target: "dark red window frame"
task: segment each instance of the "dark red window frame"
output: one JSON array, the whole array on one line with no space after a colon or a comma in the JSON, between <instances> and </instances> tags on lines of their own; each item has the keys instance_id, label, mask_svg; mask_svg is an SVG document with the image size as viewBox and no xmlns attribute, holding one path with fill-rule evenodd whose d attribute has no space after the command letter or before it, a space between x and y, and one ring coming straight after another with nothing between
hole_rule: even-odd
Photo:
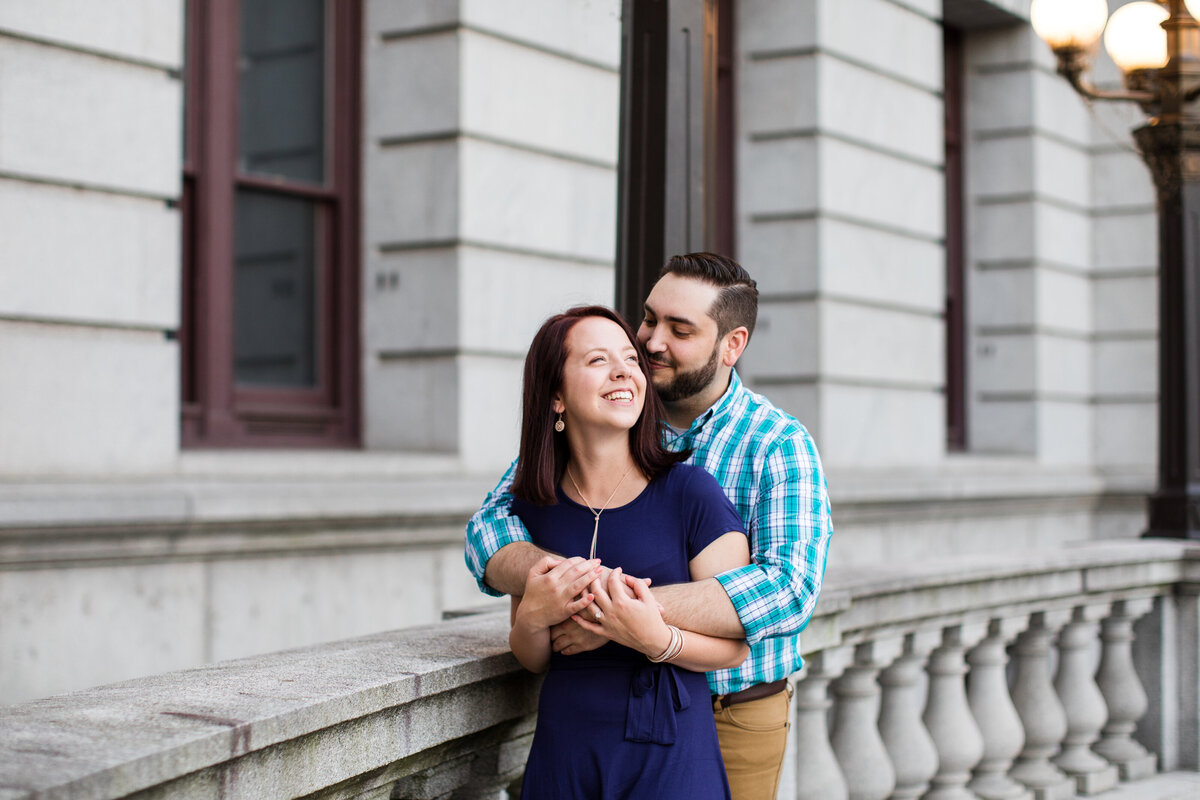
<instances>
[{"instance_id":1,"label":"dark red window frame","mask_svg":"<svg viewBox=\"0 0 1200 800\"><path fill-rule=\"evenodd\" d=\"M733 257L736 252L736 160L735 121L736 117L735 68L735 36L733 0L717 0L716 98L714 188L716 207L712 233L712 247L716 252Z\"/></svg>"},{"instance_id":2,"label":"dark red window frame","mask_svg":"<svg viewBox=\"0 0 1200 800\"><path fill-rule=\"evenodd\" d=\"M946 26L944 30L944 78L946 221L946 288L945 311L946 339L946 388L947 448L951 451L964 451L967 447L965 280L964 141L963 108L963 52L961 31Z\"/></svg>"},{"instance_id":3,"label":"dark red window frame","mask_svg":"<svg viewBox=\"0 0 1200 800\"><path fill-rule=\"evenodd\" d=\"M239 0L188 0L186 21L187 59L185 80L186 132L181 210L183 222L183 267L181 325L181 437L184 447L345 447L359 444L359 249L361 0L327 0L330 29L330 137L328 178L322 186L241 174L237 167L238 129L238 71L240 8ZM315 387L296 389L238 386L234 379L233 287L234 205L237 188L310 199L317 205L320 249L317 354L318 376Z\"/></svg>"}]
</instances>

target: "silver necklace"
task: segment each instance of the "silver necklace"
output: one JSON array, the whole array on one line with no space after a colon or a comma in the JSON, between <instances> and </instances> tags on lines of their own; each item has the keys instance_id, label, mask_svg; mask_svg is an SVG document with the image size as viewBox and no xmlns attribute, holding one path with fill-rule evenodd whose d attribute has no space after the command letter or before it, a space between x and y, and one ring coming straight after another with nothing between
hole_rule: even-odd
<instances>
[{"instance_id":1,"label":"silver necklace","mask_svg":"<svg viewBox=\"0 0 1200 800\"><path fill-rule=\"evenodd\" d=\"M571 481L573 486L585 504L594 516L594 527L589 554L589 560L595 558L598 530L598 525L601 513L606 510L609 503L615 495L625 478L633 468L634 464L631 464L624 473L611 494L599 510L594 509L583 493L570 470L569 465L566 469L568 476Z\"/></svg>"}]
</instances>

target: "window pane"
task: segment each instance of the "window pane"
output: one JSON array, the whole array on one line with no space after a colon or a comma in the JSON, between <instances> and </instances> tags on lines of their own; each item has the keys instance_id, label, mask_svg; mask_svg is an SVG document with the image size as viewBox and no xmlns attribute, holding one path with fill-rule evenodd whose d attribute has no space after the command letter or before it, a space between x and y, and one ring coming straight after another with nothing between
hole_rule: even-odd
<instances>
[{"instance_id":1,"label":"window pane","mask_svg":"<svg viewBox=\"0 0 1200 800\"><path fill-rule=\"evenodd\" d=\"M311 387L316 385L316 211L313 201L239 190L236 198L235 223L234 328L235 381L241 385L288 387Z\"/></svg>"},{"instance_id":2,"label":"window pane","mask_svg":"<svg viewBox=\"0 0 1200 800\"><path fill-rule=\"evenodd\" d=\"M325 0L241 0L241 49L239 63L239 169L243 172L319 183L325 180L325 101L326 27Z\"/></svg>"}]
</instances>

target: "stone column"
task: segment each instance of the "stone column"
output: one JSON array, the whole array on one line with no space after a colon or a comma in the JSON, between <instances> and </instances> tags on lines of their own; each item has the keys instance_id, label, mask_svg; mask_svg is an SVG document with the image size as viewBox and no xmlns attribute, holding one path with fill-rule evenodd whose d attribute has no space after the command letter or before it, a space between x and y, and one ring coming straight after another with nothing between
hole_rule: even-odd
<instances>
[{"instance_id":1,"label":"stone column","mask_svg":"<svg viewBox=\"0 0 1200 800\"><path fill-rule=\"evenodd\" d=\"M971 667L968 679L968 701L983 738L983 755L967 787L984 800L1032 800L1033 792L1008 776L1008 771L1024 745L1024 731L1020 717L1011 699L1006 676L1007 655L1005 646L1027 623L1027 617L1005 620L998 619L990 622L987 635L966 657Z\"/></svg>"},{"instance_id":2,"label":"stone column","mask_svg":"<svg viewBox=\"0 0 1200 800\"><path fill-rule=\"evenodd\" d=\"M1185 582L1176 586L1169 622L1175 636L1163 640L1162 659L1172 661L1168 666L1173 671L1167 692L1163 695L1165 702L1174 702L1173 715L1177 723L1171 745L1174 752L1172 758L1174 769L1200 771L1200 582Z\"/></svg>"},{"instance_id":3,"label":"stone column","mask_svg":"<svg viewBox=\"0 0 1200 800\"><path fill-rule=\"evenodd\" d=\"M1099 793L1115 787L1118 781L1118 770L1090 750L1091 745L1098 740L1101 729L1107 721L1108 713L1104 698L1094 679L1093 650L1097 637L1097 619L1108 614L1109 604L1098 606L1079 606L1074 609L1070 620L1061 631L1058 638L1059 661L1054 685L1066 714L1068 725L1060 753L1053 759L1057 765L1076 780L1078 792L1087 795Z\"/></svg>"},{"instance_id":4,"label":"stone column","mask_svg":"<svg viewBox=\"0 0 1200 800\"><path fill-rule=\"evenodd\" d=\"M1049 662L1051 642L1057 631L1069 618L1070 611L1033 613L1028 629L1018 637L1012 652L1015 663L1015 673L1011 697L1024 727L1025 743L1009 775L1033 791L1035 800L1074 800L1076 784L1049 760L1057 753L1067 730L1066 714L1051 682Z\"/></svg>"},{"instance_id":5,"label":"stone column","mask_svg":"<svg viewBox=\"0 0 1200 800\"><path fill-rule=\"evenodd\" d=\"M895 769L896 786L889 800L908 800L918 798L924 793L937 769L938 759L936 747L922 720L921 671L928 654L940 637L940 630L906 635L902 653L880 676L879 682L882 687L881 705L878 725L880 734Z\"/></svg>"},{"instance_id":6,"label":"stone column","mask_svg":"<svg viewBox=\"0 0 1200 800\"><path fill-rule=\"evenodd\" d=\"M931 781L932 787L924 796L925 800L975 800L975 795L965 788L973 770L983 754L983 740L967 701L964 680L966 669L963 652L985 634L984 624L970 624L943 628L941 645L931 654L927 668L929 675L928 697L923 718L937 749L939 761L938 769Z\"/></svg>"},{"instance_id":7,"label":"stone column","mask_svg":"<svg viewBox=\"0 0 1200 800\"><path fill-rule=\"evenodd\" d=\"M1108 720L1102 729L1101 740L1093 746L1094 751L1118 767L1122 781L1137 780L1154 774L1158 759L1132 738L1137 722L1147 710L1147 696L1132 663L1133 622L1151 611L1153 604L1152 597L1114 602L1111 613L1101 624L1102 655L1096 681L1108 708Z\"/></svg>"},{"instance_id":8,"label":"stone column","mask_svg":"<svg viewBox=\"0 0 1200 800\"><path fill-rule=\"evenodd\" d=\"M895 773L891 759L877 728L879 687L877 677L883 665L891 662L900 652L902 641L897 638L864 643L855 647L853 660L833 686L835 700L832 746L845 778L850 800L886 800L895 788Z\"/></svg>"},{"instance_id":9,"label":"stone column","mask_svg":"<svg viewBox=\"0 0 1200 800\"><path fill-rule=\"evenodd\" d=\"M849 649L839 648L820 652L807 658L802 677L796 685L794 704L795 737L798 767L796 775L796 800L848 800L849 794L845 779L831 745L827 723L827 711L832 705L828 691L830 682L839 676L849 658Z\"/></svg>"}]
</instances>

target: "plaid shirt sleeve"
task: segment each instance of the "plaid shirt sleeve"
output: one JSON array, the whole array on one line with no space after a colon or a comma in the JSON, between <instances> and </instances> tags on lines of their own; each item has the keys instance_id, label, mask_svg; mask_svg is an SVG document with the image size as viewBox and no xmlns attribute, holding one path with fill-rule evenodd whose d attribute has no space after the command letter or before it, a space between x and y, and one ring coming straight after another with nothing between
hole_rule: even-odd
<instances>
[{"instance_id":1,"label":"plaid shirt sleeve","mask_svg":"<svg viewBox=\"0 0 1200 800\"><path fill-rule=\"evenodd\" d=\"M465 563L475 577L481 591L492 596L504 596L483 582L486 565L493 555L507 544L521 541L530 542L531 537L520 519L509 512L512 499L511 490L516 464L515 460L496 486L487 496L482 506L467 523L464 550Z\"/></svg>"},{"instance_id":2,"label":"plaid shirt sleeve","mask_svg":"<svg viewBox=\"0 0 1200 800\"><path fill-rule=\"evenodd\" d=\"M759 494L750 521L752 564L717 575L743 623L748 643L752 645L767 637L794 635L804 630L815 608L824 576L829 539L832 533L831 511L826 484L818 453L811 438L802 428L797 433L782 440L767 457L759 482Z\"/></svg>"}]
</instances>

